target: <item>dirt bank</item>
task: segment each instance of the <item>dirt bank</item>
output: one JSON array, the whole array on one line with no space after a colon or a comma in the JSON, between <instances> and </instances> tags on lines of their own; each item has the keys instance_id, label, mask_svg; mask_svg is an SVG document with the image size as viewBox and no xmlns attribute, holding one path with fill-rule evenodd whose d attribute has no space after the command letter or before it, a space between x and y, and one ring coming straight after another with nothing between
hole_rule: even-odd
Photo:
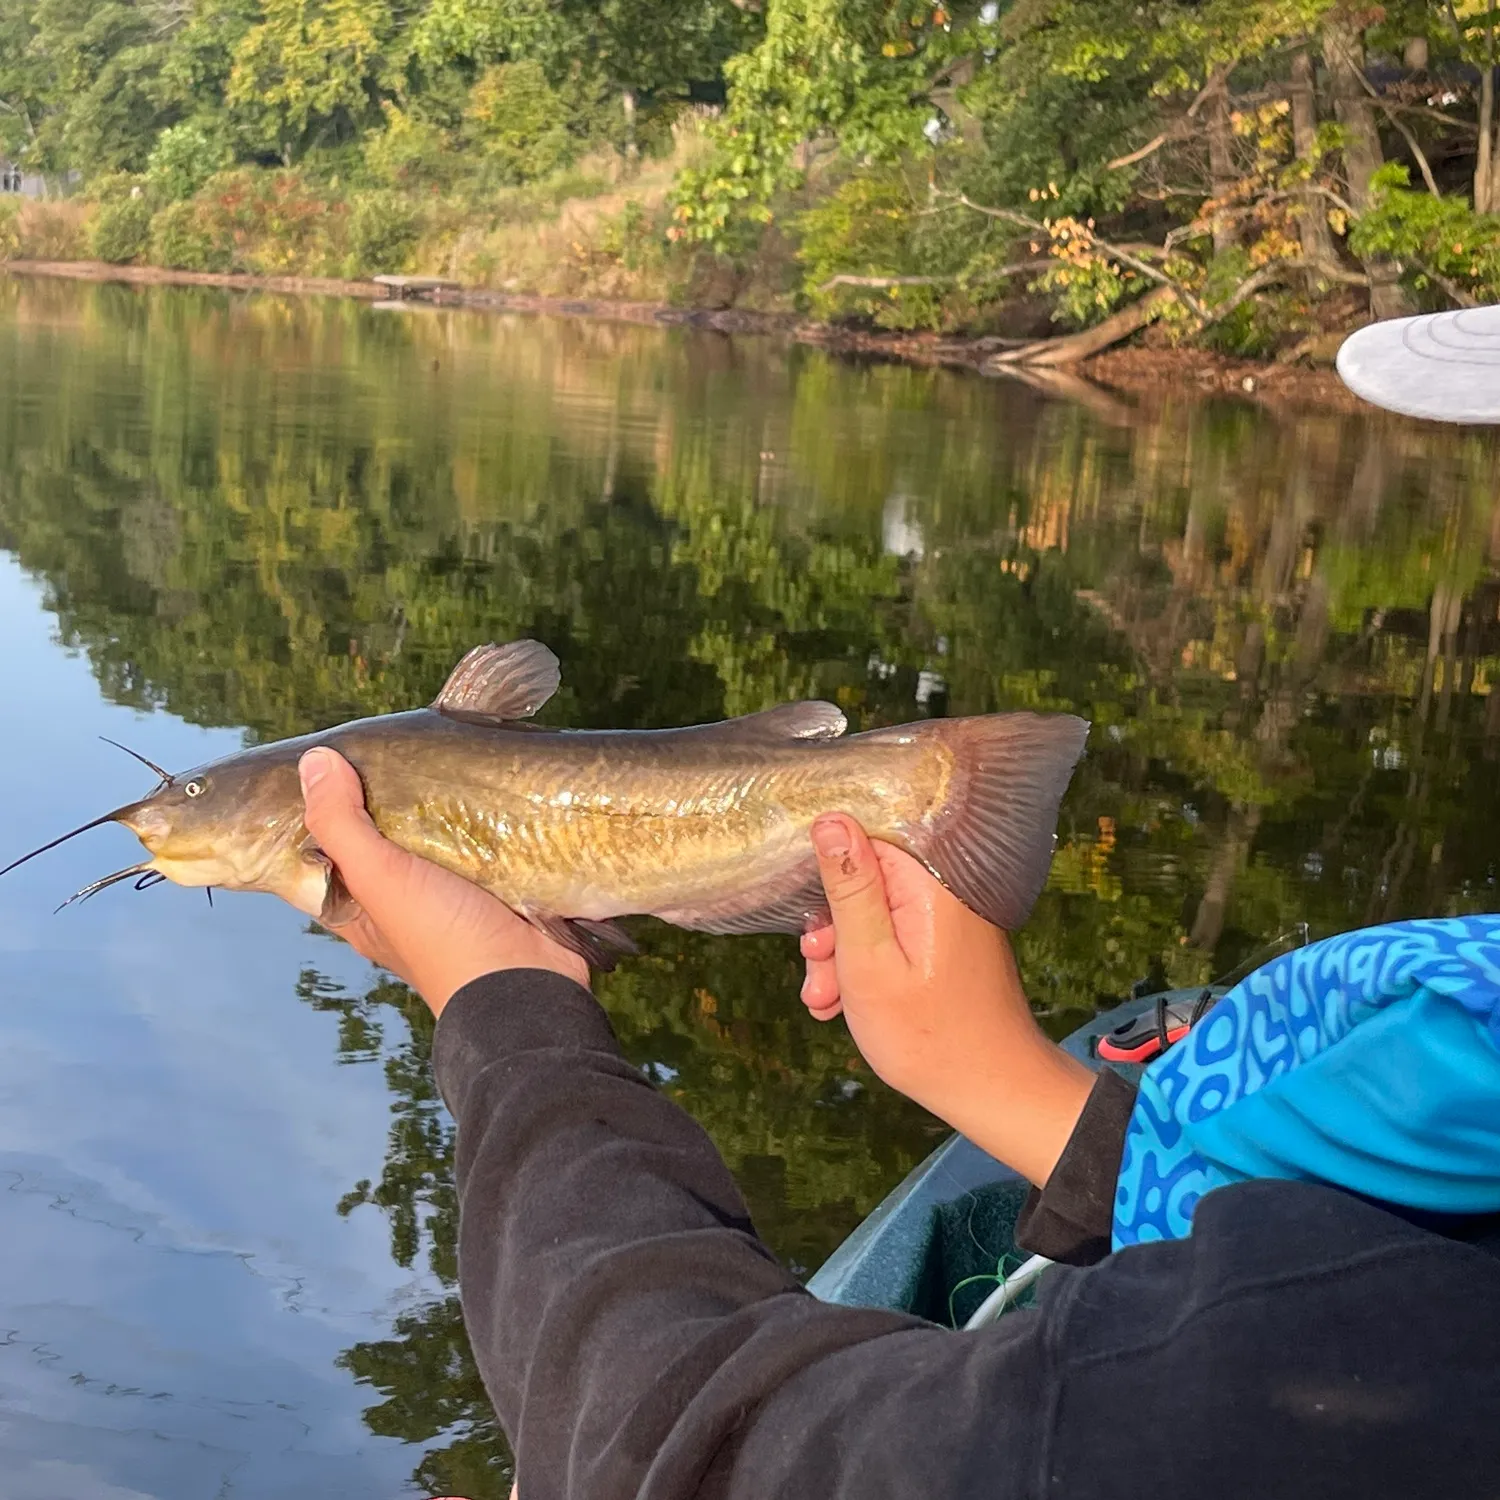
<instances>
[{"instance_id":1,"label":"dirt bank","mask_svg":"<svg viewBox=\"0 0 1500 1500\"><path fill-rule=\"evenodd\" d=\"M1276 406L1292 403L1368 411L1346 390L1332 369L1303 363L1264 363L1231 359L1202 350L1128 346L1107 351L1079 365L1046 371L1019 366L993 366L986 372L1085 402L1107 417L1125 420L1132 407L1120 395L1146 401L1186 392L1231 395ZM861 331L800 319L795 316L730 309L685 309L657 303L558 298L457 288L409 305L471 308L502 312L597 319L667 327L690 327L725 333L771 335L841 353L981 371L996 352L1024 341L995 338L955 338L932 334L896 334ZM374 303L388 300L390 292L372 282L289 276L202 273L81 261L17 261L0 268L12 274L127 284L193 286L287 294L353 297ZM1312 355L1325 362L1331 359L1332 345L1325 342Z\"/></svg>"}]
</instances>

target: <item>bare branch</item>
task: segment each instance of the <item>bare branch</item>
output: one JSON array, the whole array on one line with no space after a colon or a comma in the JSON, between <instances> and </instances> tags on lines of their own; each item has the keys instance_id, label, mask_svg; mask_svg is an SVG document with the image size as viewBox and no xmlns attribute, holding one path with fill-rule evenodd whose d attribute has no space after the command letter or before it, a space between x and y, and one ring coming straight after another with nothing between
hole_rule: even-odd
<instances>
[{"instance_id":1,"label":"bare branch","mask_svg":"<svg viewBox=\"0 0 1500 1500\"><path fill-rule=\"evenodd\" d=\"M849 286L871 288L893 288L903 286L925 286L949 284L956 280L953 275L869 276L838 274L819 285L817 289L822 294L840 286Z\"/></svg>"},{"instance_id":2,"label":"bare branch","mask_svg":"<svg viewBox=\"0 0 1500 1500\"><path fill-rule=\"evenodd\" d=\"M1424 105L1399 102L1385 105L1386 109L1406 113L1425 115L1434 119L1457 131L1472 134L1477 134L1478 125L1449 115L1443 111Z\"/></svg>"},{"instance_id":3,"label":"bare branch","mask_svg":"<svg viewBox=\"0 0 1500 1500\"><path fill-rule=\"evenodd\" d=\"M1186 134L1189 126L1204 105L1226 82L1238 60L1234 58L1214 70L1183 116L1145 145L1132 152L1106 162L1106 170L1116 170L1132 165L1149 156L1169 142Z\"/></svg>"},{"instance_id":4,"label":"bare branch","mask_svg":"<svg viewBox=\"0 0 1500 1500\"><path fill-rule=\"evenodd\" d=\"M817 288L818 292L826 292L838 286L878 288L953 284L963 279L956 275L905 275L887 276L839 274L828 279ZM1045 269L1054 265L1055 261L1051 256L1006 264L983 271L970 279L981 280L997 280L1028 271Z\"/></svg>"},{"instance_id":5,"label":"bare branch","mask_svg":"<svg viewBox=\"0 0 1500 1500\"><path fill-rule=\"evenodd\" d=\"M1425 263L1408 256L1404 257L1412 266L1431 279L1457 306L1467 309L1477 308L1482 305L1478 300L1463 288Z\"/></svg>"},{"instance_id":6,"label":"bare branch","mask_svg":"<svg viewBox=\"0 0 1500 1500\"><path fill-rule=\"evenodd\" d=\"M1440 198L1441 194L1428 161L1413 133L1386 103L1383 97L1361 70L1356 69L1355 74L1365 90L1381 109L1387 119L1403 137L1414 156L1431 195L1435 198Z\"/></svg>"},{"instance_id":7,"label":"bare branch","mask_svg":"<svg viewBox=\"0 0 1500 1500\"><path fill-rule=\"evenodd\" d=\"M1086 226L1075 222L1072 232L1106 257L1135 271L1161 286L1169 288L1198 316L1204 316L1204 310L1190 289L1139 257L1101 238ZM1051 232L1047 224L1013 210L996 208L976 203L961 192L950 196L972 210L1028 230L1034 234L1050 236Z\"/></svg>"}]
</instances>

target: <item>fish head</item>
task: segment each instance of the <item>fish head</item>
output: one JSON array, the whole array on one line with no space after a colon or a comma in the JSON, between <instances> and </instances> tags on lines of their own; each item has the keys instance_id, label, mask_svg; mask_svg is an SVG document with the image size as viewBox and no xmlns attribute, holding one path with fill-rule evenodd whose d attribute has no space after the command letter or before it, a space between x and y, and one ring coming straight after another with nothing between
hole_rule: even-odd
<instances>
[{"instance_id":1,"label":"fish head","mask_svg":"<svg viewBox=\"0 0 1500 1500\"><path fill-rule=\"evenodd\" d=\"M114 821L132 830L152 857L147 861L94 881L63 904L85 899L126 879L136 878L141 889L154 879L168 879L181 885L270 891L303 908L327 882L327 863L316 856L309 862L297 763L307 741L286 741L254 748L175 776L146 760L161 780L148 796L101 815L0 868L0 877L87 831Z\"/></svg>"},{"instance_id":2,"label":"fish head","mask_svg":"<svg viewBox=\"0 0 1500 1500\"><path fill-rule=\"evenodd\" d=\"M112 818L132 831L152 857L145 867L180 885L263 890L282 894L289 878L302 864L299 848L307 838L294 741L251 749L166 779L148 796L116 812Z\"/></svg>"}]
</instances>

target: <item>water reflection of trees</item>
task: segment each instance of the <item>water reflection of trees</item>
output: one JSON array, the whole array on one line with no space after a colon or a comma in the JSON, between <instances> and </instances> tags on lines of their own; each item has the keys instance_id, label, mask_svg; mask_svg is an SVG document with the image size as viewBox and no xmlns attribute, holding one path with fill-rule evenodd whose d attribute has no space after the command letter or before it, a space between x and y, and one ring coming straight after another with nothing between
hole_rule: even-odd
<instances>
[{"instance_id":1,"label":"water reflection of trees","mask_svg":"<svg viewBox=\"0 0 1500 1500\"><path fill-rule=\"evenodd\" d=\"M860 724L912 717L919 672L942 674L951 713L1028 706L1078 709L1099 726L1067 804L1054 880L1018 945L1035 1000L1059 1029L1145 975L1186 981L1222 971L1300 919L1322 933L1401 915L1473 909L1493 902L1500 738L1500 517L1496 444L1474 435L1318 412L1275 414L1240 403L1158 400L1123 422L984 382L892 367L855 367L765 342L670 337L634 328L378 313L345 304L0 284L0 374L21 397L0 409L0 542L44 579L65 639L85 650L110 696L267 736L424 701L474 640L537 633L563 657L566 687L547 713L551 723L649 725L706 719L812 693L835 697ZM835 1030L811 1028L794 1002L795 960L786 943L699 939L649 926L646 955L603 990L629 1051L706 1123L745 1183L759 1224L790 1261L811 1268L932 1139L928 1122L870 1083ZM447 1123L431 1090L423 1014L397 985L349 997L307 976L306 999L339 1012L343 1055L384 1062L395 1109L385 1173L344 1200L390 1216L394 1257L452 1282L453 1212ZM448 1299L348 1353L348 1368L383 1394L370 1425L417 1441L457 1434L423 1475L435 1487L476 1494L500 1447Z\"/></svg>"}]
</instances>

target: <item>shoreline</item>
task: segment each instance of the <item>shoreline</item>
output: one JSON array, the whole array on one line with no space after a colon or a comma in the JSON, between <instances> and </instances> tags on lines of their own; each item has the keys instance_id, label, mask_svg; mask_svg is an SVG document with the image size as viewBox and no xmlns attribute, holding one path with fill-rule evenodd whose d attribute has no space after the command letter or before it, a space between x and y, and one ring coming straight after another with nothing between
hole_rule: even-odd
<instances>
[{"instance_id":1,"label":"shoreline","mask_svg":"<svg viewBox=\"0 0 1500 1500\"><path fill-rule=\"evenodd\" d=\"M387 288L366 280L196 272L91 261L14 260L0 264L0 273L55 279L148 286L183 286L303 296L333 296L413 308L452 308L570 318L774 337L839 354L887 360L919 366L965 369L990 379L1012 379L1045 393L1079 401L1107 420L1128 421L1135 408L1123 398L1227 395L1275 408L1295 403L1367 414L1371 410L1346 390L1331 366L1237 359L1193 348L1126 346L1112 348L1076 365L1049 367L987 364L993 353L1029 340L860 331L785 314L732 309L680 308L661 303L551 297L464 287L394 303Z\"/></svg>"}]
</instances>

